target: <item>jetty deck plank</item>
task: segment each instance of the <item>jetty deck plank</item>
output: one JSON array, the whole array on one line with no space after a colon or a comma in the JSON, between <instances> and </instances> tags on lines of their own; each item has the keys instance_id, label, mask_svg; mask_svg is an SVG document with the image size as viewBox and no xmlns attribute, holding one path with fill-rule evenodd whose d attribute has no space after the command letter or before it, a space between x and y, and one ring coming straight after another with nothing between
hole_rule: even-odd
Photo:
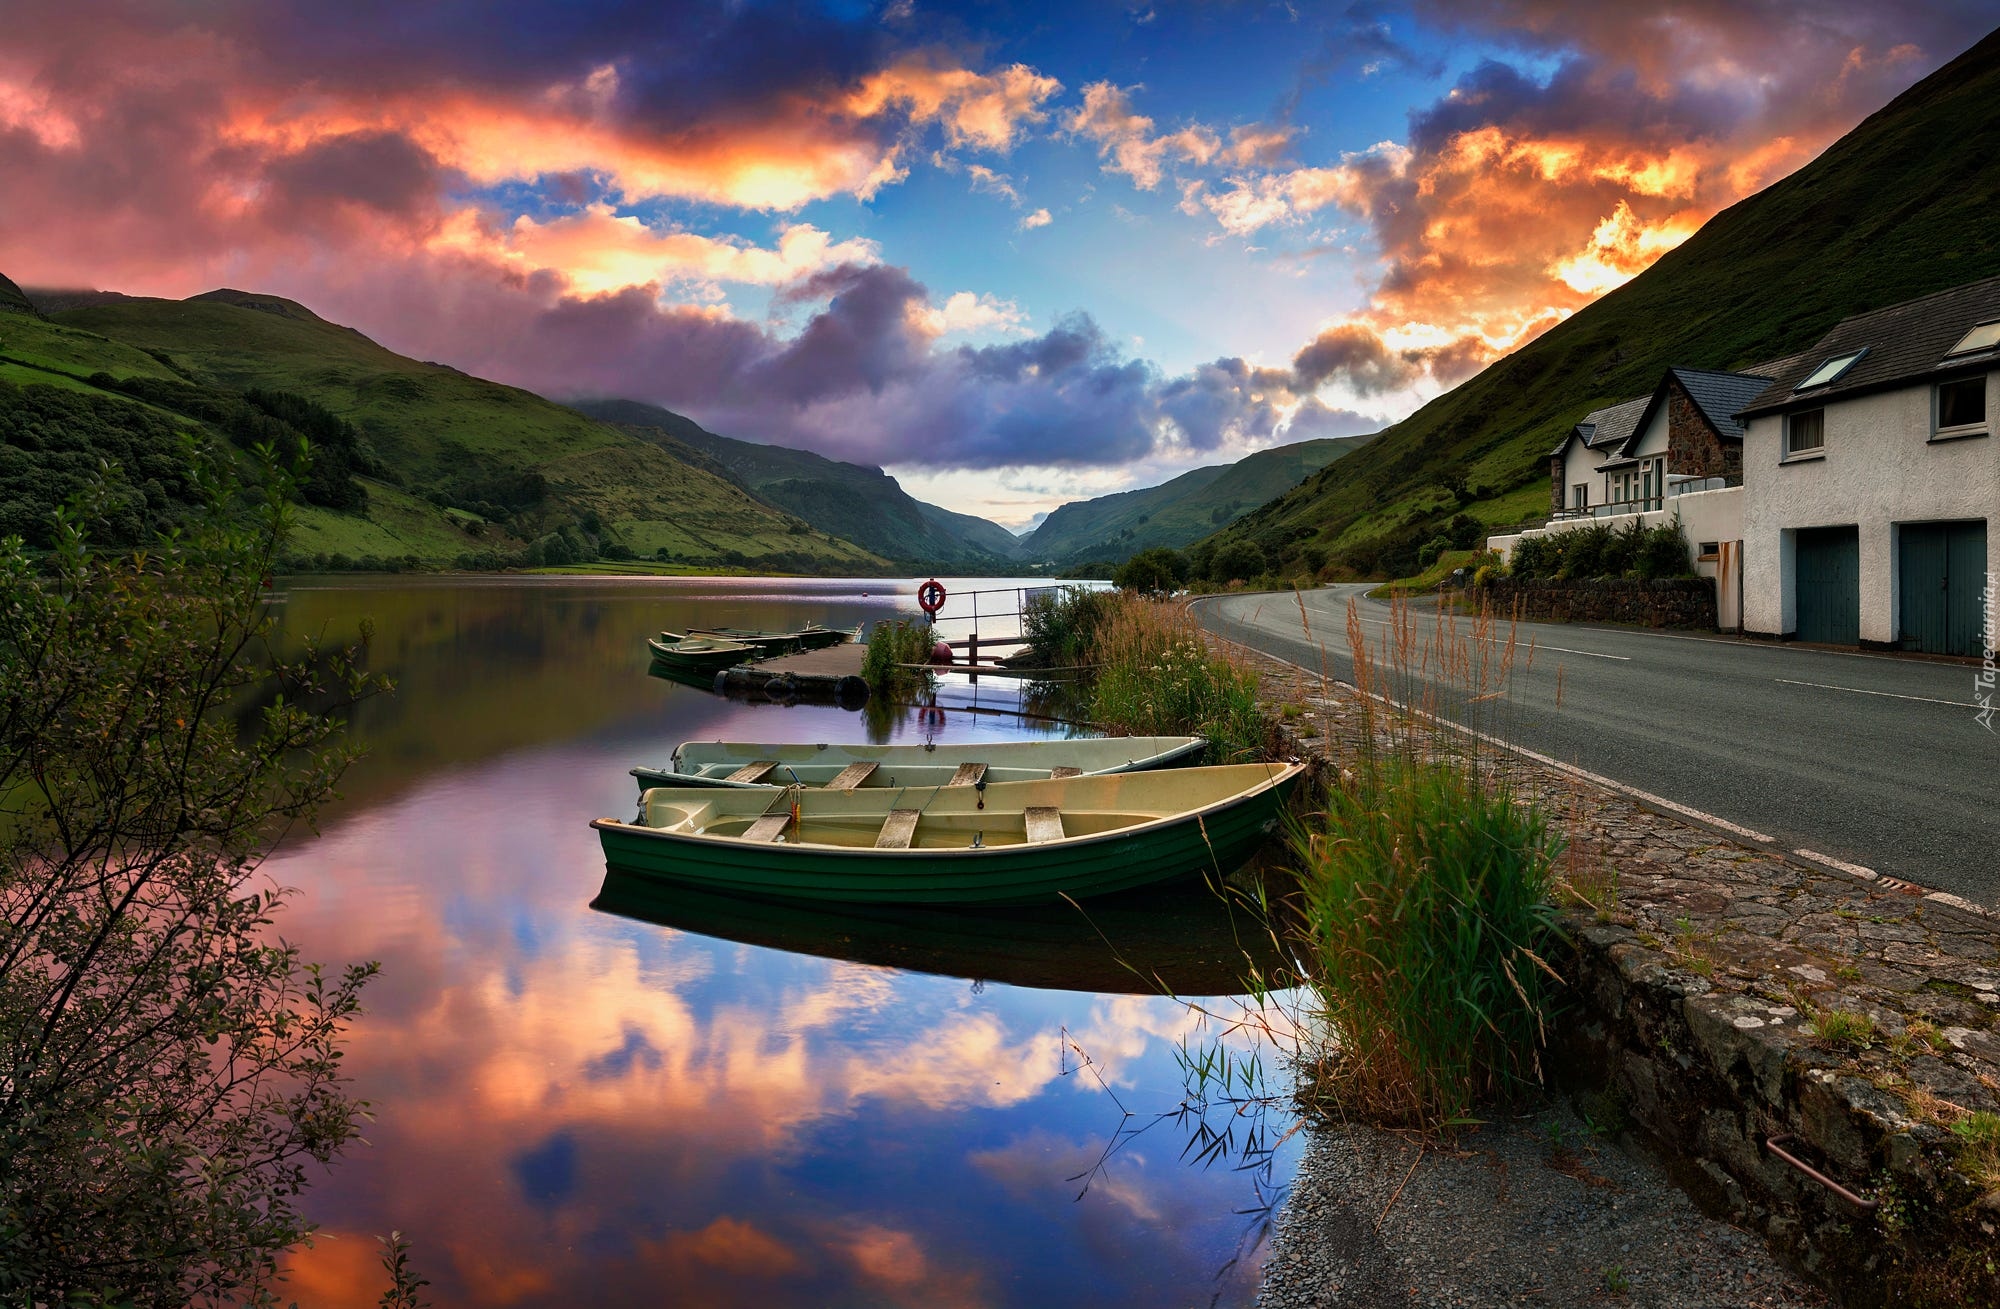
<instances>
[{"instance_id":1,"label":"jetty deck plank","mask_svg":"<svg viewBox=\"0 0 2000 1309\"><path fill-rule=\"evenodd\" d=\"M881 831L875 844L877 849L906 849L910 847L921 811L916 809L901 808L892 810Z\"/></svg>"},{"instance_id":2,"label":"jetty deck plank","mask_svg":"<svg viewBox=\"0 0 2000 1309\"><path fill-rule=\"evenodd\" d=\"M880 765L875 761L861 761L849 765L826 784L825 789L837 791L847 791L859 788Z\"/></svg>"}]
</instances>

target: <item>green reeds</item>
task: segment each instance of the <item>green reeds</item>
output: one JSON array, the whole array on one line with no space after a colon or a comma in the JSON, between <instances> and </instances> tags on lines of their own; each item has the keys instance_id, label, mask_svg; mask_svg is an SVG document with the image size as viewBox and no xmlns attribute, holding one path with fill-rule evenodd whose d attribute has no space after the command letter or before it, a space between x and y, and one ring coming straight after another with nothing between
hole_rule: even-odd
<instances>
[{"instance_id":1,"label":"green reeds","mask_svg":"<svg viewBox=\"0 0 2000 1309\"><path fill-rule=\"evenodd\" d=\"M1322 822L1295 830L1306 979L1315 992L1332 1058L1322 1061L1322 1089L1371 1119L1436 1130L1467 1119L1477 1100L1539 1076L1538 1053L1548 1037L1545 1022L1557 978L1544 959L1558 916L1547 895L1559 840L1542 815L1483 783L1475 771L1453 761L1391 757L1351 775L1330 792Z\"/></svg>"},{"instance_id":2,"label":"green reeds","mask_svg":"<svg viewBox=\"0 0 2000 1309\"><path fill-rule=\"evenodd\" d=\"M864 652L861 675L873 691L884 692L921 689L929 684L933 674L901 665L928 664L935 638L933 629L928 622L880 621L872 627Z\"/></svg>"},{"instance_id":3,"label":"green reeds","mask_svg":"<svg viewBox=\"0 0 2000 1309\"><path fill-rule=\"evenodd\" d=\"M1182 606L1146 599L1127 593L1098 593L1109 597L1097 619L1089 659L1097 668L1089 717L1133 734L1199 734L1211 740L1210 761L1220 763L1248 762L1269 757L1273 732L1259 705L1257 673L1242 662L1210 652L1198 625Z\"/></svg>"},{"instance_id":4,"label":"green reeds","mask_svg":"<svg viewBox=\"0 0 2000 1309\"><path fill-rule=\"evenodd\" d=\"M1322 816L1294 828L1301 971L1319 1012L1303 1032L1320 1091L1348 1113L1434 1132L1467 1120L1479 1101L1536 1079L1559 978L1547 962L1560 915L1549 898L1562 839L1538 808L1518 802L1506 785L1492 745L1517 657L1514 634L1488 611L1465 619L1441 607L1432 623L1420 625L1407 604L1398 604L1382 637L1371 643L1354 608L1348 622L1361 722Z\"/></svg>"}]
</instances>

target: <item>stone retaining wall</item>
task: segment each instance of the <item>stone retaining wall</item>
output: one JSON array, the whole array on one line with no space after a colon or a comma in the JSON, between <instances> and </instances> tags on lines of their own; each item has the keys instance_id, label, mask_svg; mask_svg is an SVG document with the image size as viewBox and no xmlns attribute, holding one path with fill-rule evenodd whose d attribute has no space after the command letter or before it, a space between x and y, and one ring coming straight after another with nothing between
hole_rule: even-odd
<instances>
[{"instance_id":1,"label":"stone retaining wall","mask_svg":"<svg viewBox=\"0 0 2000 1309\"><path fill-rule=\"evenodd\" d=\"M1645 626L1713 631L1717 629L1717 607L1714 581L1708 577L1648 581L1626 580L1585 580L1551 581L1498 578L1480 593L1498 614L1517 614L1524 619L1626 622Z\"/></svg>"},{"instance_id":2,"label":"stone retaining wall","mask_svg":"<svg viewBox=\"0 0 2000 1309\"><path fill-rule=\"evenodd\" d=\"M1885 877L1851 875L1720 833L1553 766L1497 751L1487 759L1519 802L1536 804L1563 831L1569 953L1562 968L1572 1002L1547 1067L1595 1125L1650 1145L1697 1203L1761 1235L1771 1249L1850 1308L2000 1306L2000 1146L1985 1154L1954 1129L2000 1113L2000 922L1978 906ZM1299 754L1347 755L1367 718L1348 687L1327 687L1314 675L1240 646L1232 650L1261 669L1263 699L1300 733ZM1877 1207L1856 1207L1769 1153L1768 1140L1793 1135L1789 1150ZM1813 1021L1839 1015L1861 1027L1853 1039L1830 1039Z\"/></svg>"}]
</instances>

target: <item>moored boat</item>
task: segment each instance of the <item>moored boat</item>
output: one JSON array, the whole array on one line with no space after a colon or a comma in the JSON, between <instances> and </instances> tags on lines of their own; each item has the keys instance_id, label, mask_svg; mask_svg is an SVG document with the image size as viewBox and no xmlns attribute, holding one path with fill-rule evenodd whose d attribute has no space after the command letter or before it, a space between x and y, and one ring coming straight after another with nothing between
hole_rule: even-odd
<instances>
[{"instance_id":1,"label":"moored boat","mask_svg":"<svg viewBox=\"0 0 2000 1309\"><path fill-rule=\"evenodd\" d=\"M990 784L845 790L819 789L655 788L645 792L636 821L594 820L609 867L710 890L815 900L885 903L988 905L1028 904L1101 895L1203 872L1219 876L1242 864L1272 830L1304 764L1231 765Z\"/></svg>"},{"instance_id":2,"label":"moored boat","mask_svg":"<svg viewBox=\"0 0 2000 1309\"><path fill-rule=\"evenodd\" d=\"M786 744L684 741L674 752L670 768L632 768L641 791L651 787L764 787L794 785L848 789L1028 781L1051 777L1147 771L1198 762L1207 745L1203 738L1185 735L909 745Z\"/></svg>"},{"instance_id":3,"label":"moored boat","mask_svg":"<svg viewBox=\"0 0 2000 1309\"><path fill-rule=\"evenodd\" d=\"M758 657L754 647L738 642L715 639L687 637L677 641L666 641L648 638L647 643L655 661L679 672L697 675L710 675Z\"/></svg>"},{"instance_id":4,"label":"moored boat","mask_svg":"<svg viewBox=\"0 0 2000 1309\"><path fill-rule=\"evenodd\" d=\"M755 647L765 655L772 656L835 645L855 639L859 629L849 632L825 628L817 623L810 623L801 628L776 631L719 627L713 628L693 627L684 635L666 631L660 632L660 639L669 642L687 639L714 639L740 642Z\"/></svg>"}]
</instances>

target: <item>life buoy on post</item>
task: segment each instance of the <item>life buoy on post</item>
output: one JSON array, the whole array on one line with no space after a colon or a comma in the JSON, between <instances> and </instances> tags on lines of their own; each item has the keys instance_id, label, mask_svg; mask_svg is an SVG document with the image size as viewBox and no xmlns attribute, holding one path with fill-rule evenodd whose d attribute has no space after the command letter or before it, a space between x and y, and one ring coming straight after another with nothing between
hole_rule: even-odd
<instances>
[{"instance_id":1,"label":"life buoy on post","mask_svg":"<svg viewBox=\"0 0 2000 1309\"><path fill-rule=\"evenodd\" d=\"M919 604L929 618L934 619L945 603L948 594L945 587L934 577L920 585L917 594Z\"/></svg>"}]
</instances>

